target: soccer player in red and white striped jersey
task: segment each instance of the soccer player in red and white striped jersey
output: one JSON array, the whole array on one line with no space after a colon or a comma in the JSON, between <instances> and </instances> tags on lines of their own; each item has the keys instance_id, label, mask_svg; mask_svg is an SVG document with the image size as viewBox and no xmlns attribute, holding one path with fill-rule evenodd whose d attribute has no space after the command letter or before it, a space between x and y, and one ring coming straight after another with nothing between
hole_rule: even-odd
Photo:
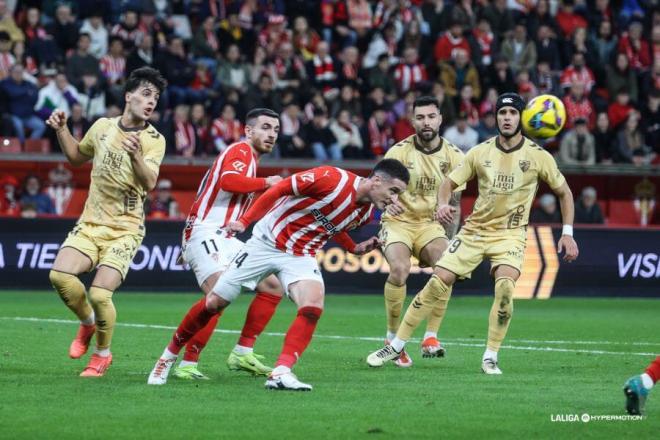
<instances>
[{"instance_id":1,"label":"soccer player in red and white striped jersey","mask_svg":"<svg viewBox=\"0 0 660 440\"><path fill-rule=\"evenodd\" d=\"M346 232L369 221L373 205L381 209L396 201L399 194L406 189L410 173L399 161L387 159L378 163L367 179L338 168L325 166L298 173L282 181L265 192L238 221L228 223L226 230L241 233L252 223L258 220L251 238L239 252L204 301L193 307L175 333L172 340L156 365L164 364L217 313L227 307L243 289L252 289L266 274L275 274L289 296L298 306L298 314L286 334L282 351L266 383L266 388L308 391L313 387L298 380L291 369L309 344L323 309L324 297L324 283L314 254L331 238L353 253L359 255L369 252L380 244L376 236L356 245Z\"/></svg>"},{"instance_id":2,"label":"soccer player in red and white striped jersey","mask_svg":"<svg viewBox=\"0 0 660 440\"><path fill-rule=\"evenodd\" d=\"M223 231L228 223L241 217L253 201L254 193L262 191L282 180L279 176L256 178L259 156L272 150L279 132L278 114L268 109L254 109L247 114L246 140L232 144L218 156L202 180L196 197L187 219L182 242L182 258L190 265L203 292L208 294L221 274L242 247L244 243ZM256 339L272 316L283 295L281 287L275 276L270 276L256 286L256 295L249 309L244 328L238 343L227 360L230 369L247 369L256 374L267 375L272 369L261 363L252 350ZM220 316L216 315L188 342L181 364L175 370L175 376L186 379L202 379L207 378L196 368L200 353L208 342Z\"/></svg>"}]
</instances>

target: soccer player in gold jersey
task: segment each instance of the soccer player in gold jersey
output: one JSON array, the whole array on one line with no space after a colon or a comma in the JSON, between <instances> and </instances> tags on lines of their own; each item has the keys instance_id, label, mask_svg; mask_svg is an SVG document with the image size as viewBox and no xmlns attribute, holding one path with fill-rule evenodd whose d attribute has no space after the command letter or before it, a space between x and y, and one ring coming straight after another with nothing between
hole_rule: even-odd
<instances>
[{"instance_id":1,"label":"soccer player in gold jersey","mask_svg":"<svg viewBox=\"0 0 660 440\"><path fill-rule=\"evenodd\" d=\"M406 191L399 197L399 202L383 215L380 236L390 272L384 288L387 328L386 342L394 338L399 327L401 313L406 294L406 283L411 267L411 255L418 259L423 266L432 267L447 247L448 237L444 227L435 220L438 188L450 171L457 167L464 155L458 148L439 135L442 118L438 101L432 96L421 96L414 101L412 124L416 132L392 147L384 157L400 161L408 168L411 177ZM444 355L444 349L436 336L444 313L443 304L439 304L429 316L421 350L424 357L440 357ZM404 350L395 363L399 367L410 367L413 361ZM460 192L456 192L451 202L457 205Z\"/></svg>"},{"instance_id":2,"label":"soccer player in gold jersey","mask_svg":"<svg viewBox=\"0 0 660 440\"><path fill-rule=\"evenodd\" d=\"M78 332L69 349L70 358L81 358L87 351L92 336L96 333L96 348L87 366L80 375L86 377L103 376L112 361L110 347L116 316L112 295L125 279L130 264L145 234L143 205L147 192L154 189L165 150L165 139L148 121L165 87L165 81L157 70L144 66L132 72L125 86L125 107L122 116L114 118L101 118L95 122L80 142L73 138L66 124L66 114L60 110L55 110L46 123L56 131L59 143L70 164L77 166L92 160L91 182L88 195L82 215L60 248L49 276L51 283L67 306L73 311L81 322ZM78 277L82 272L91 272L95 267L96 271L88 293Z\"/></svg>"},{"instance_id":3,"label":"soccer player in gold jersey","mask_svg":"<svg viewBox=\"0 0 660 440\"><path fill-rule=\"evenodd\" d=\"M461 231L450 242L446 252L435 264L434 273L428 283L417 295L407 310L396 336L390 344L368 356L367 363L376 368L388 361L397 359L419 323L428 316L438 304L446 304L450 297L451 287L457 279L468 278L485 257L491 261L491 273L495 280L495 297L490 313L487 345L482 360L482 371L487 374L502 374L498 364L498 351L505 336L513 313L513 292L522 267L529 213L540 180L545 181L559 198L564 226L558 245L559 252L564 252L564 261L571 262L578 257L578 247L573 238L574 205L572 194L552 155L522 135L520 117L525 105L523 98L513 92L499 95L496 105L498 135L472 148L465 156L464 160L445 180L439 189L436 219L443 223L451 222L455 208L448 204L451 192L476 176L478 183L478 196L472 212Z\"/></svg>"}]
</instances>

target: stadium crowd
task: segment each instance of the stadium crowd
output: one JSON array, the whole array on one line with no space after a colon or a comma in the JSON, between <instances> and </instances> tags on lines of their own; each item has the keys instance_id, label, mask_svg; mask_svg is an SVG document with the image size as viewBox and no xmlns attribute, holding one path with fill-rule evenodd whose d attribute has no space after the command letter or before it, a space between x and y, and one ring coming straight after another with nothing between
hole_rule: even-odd
<instances>
[{"instance_id":1,"label":"stadium crowd","mask_svg":"<svg viewBox=\"0 0 660 440\"><path fill-rule=\"evenodd\" d=\"M50 136L43 121L55 107L65 109L73 133L79 138L97 117L118 115L123 104L122 85L131 70L147 65L161 69L170 85L151 121L167 136L168 154L184 156L213 155L241 137L244 113L252 107L270 107L281 113L282 131L275 157L310 157L319 160L381 157L390 146L413 132L409 122L411 103L420 92L436 96L442 102L444 136L465 150L495 133L494 102L500 92L517 91L528 99L543 92L561 96L569 114L562 139L551 140L546 146L565 164L618 163L648 164L658 161L660 149L660 10L654 2L642 0L528 0L456 1L434 0L326 0L315 2L296 0L118 0L73 2L0 0L0 83L2 123L0 135L20 138Z\"/></svg>"}]
</instances>

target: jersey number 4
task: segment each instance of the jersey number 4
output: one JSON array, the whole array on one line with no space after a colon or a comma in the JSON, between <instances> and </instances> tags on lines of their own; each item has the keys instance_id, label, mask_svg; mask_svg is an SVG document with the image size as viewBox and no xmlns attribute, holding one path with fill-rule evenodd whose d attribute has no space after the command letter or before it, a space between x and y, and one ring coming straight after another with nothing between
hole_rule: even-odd
<instances>
[{"instance_id":1,"label":"jersey number 4","mask_svg":"<svg viewBox=\"0 0 660 440\"><path fill-rule=\"evenodd\" d=\"M242 253L236 257L234 261L237 268L240 268L244 261L248 255L247 253Z\"/></svg>"}]
</instances>

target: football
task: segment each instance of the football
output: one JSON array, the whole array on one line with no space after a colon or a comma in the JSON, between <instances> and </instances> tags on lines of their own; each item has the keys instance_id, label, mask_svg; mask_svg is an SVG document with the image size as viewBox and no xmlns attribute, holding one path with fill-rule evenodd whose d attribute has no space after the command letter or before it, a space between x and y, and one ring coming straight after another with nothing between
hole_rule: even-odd
<instances>
[{"instance_id":1,"label":"football","mask_svg":"<svg viewBox=\"0 0 660 440\"><path fill-rule=\"evenodd\" d=\"M531 99L522 113L522 123L525 134L534 138L549 138L557 136L565 124L566 118L566 111L563 102L557 97L553 95L545 94Z\"/></svg>"}]
</instances>

